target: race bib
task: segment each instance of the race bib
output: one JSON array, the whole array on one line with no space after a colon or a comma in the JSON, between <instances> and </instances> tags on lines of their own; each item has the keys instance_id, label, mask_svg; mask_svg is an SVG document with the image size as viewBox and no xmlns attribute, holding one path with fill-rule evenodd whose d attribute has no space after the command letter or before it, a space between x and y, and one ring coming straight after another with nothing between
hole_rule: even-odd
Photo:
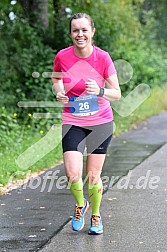
<instances>
[{"instance_id":1,"label":"race bib","mask_svg":"<svg viewBox=\"0 0 167 252\"><path fill-rule=\"evenodd\" d=\"M96 95L88 95L86 96L74 97L70 97L70 111L73 115L80 116L86 116L95 114L99 110L98 99Z\"/></svg>"}]
</instances>

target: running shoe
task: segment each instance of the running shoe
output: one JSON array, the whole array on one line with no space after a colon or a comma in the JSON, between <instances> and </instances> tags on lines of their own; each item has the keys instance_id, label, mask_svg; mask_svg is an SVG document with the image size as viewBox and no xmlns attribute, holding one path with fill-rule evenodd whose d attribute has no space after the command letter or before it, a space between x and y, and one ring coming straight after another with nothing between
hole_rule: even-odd
<instances>
[{"instance_id":1,"label":"running shoe","mask_svg":"<svg viewBox=\"0 0 167 252\"><path fill-rule=\"evenodd\" d=\"M84 202L84 206L82 207L80 207L76 205L75 207L75 211L73 216L72 217L72 229L75 231L79 231L83 229L85 223L84 218L85 213L88 211L89 207L89 203L85 198Z\"/></svg>"},{"instance_id":2,"label":"running shoe","mask_svg":"<svg viewBox=\"0 0 167 252\"><path fill-rule=\"evenodd\" d=\"M103 227L102 220L100 216L92 215L91 220L91 226L89 230L89 234L94 234L92 235L101 234L103 233Z\"/></svg>"}]
</instances>

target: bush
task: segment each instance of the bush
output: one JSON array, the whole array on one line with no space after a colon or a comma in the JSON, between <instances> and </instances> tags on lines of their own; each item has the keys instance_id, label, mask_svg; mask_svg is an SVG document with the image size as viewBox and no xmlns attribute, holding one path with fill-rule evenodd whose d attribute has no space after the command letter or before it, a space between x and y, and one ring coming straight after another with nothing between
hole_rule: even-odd
<instances>
[{"instance_id":1,"label":"bush","mask_svg":"<svg viewBox=\"0 0 167 252\"><path fill-rule=\"evenodd\" d=\"M0 52L1 56L0 60L1 68L0 83L1 81L2 92L0 101L0 105L7 107L12 112L16 112L17 108L17 102L21 100L50 100L55 98L52 92L51 81L48 79L42 77L42 72L51 72L55 52L48 46L44 45L41 38L37 34L34 28L30 27L26 20L17 19L13 21L6 19L4 24L1 28L1 39ZM39 72L40 78L33 78L32 75L33 72ZM12 43L10 42L12 37Z\"/></svg>"},{"instance_id":2,"label":"bush","mask_svg":"<svg viewBox=\"0 0 167 252\"><path fill-rule=\"evenodd\" d=\"M128 44L125 46L120 46L119 51L116 51L113 53L114 59L123 59L129 62L131 65L133 69L133 76L131 80L126 84L128 85L123 85L121 88L124 93L129 92L129 90L133 89L138 85L142 83L148 84L150 87L159 86L163 86L165 82L166 84L167 82L166 70L167 64L167 58L165 58L165 55L167 53L162 50L166 47L162 45L162 47L158 47L155 42L150 45L149 42L141 39L141 41L136 41L136 43L134 44Z\"/></svg>"},{"instance_id":3,"label":"bush","mask_svg":"<svg viewBox=\"0 0 167 252\"><path fill-rule=\"evenodd\" d=\"M17 144L16 137L17 139L19 135L21 138L21 127L18 125L17 120L17 115L15 112L13 115L7 111L4 107L0 107L0 137L1 147L1 151L9 148L9 146Z\"/></svg>"}]
</instances>

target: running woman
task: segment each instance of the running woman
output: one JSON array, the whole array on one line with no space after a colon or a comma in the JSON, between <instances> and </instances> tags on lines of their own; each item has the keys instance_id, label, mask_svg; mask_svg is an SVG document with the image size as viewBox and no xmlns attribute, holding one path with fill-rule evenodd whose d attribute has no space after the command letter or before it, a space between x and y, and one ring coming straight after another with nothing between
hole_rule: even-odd
<instances>
[{"instance_id":1,"label":"running woman","mask_svg":"<svg viewBox=\"0 0 167 252\"><path fill-rule=\"evenodd\" d=\"M87 13L76 13L71 18L69 26L69 31L73 45L59 51L55 57L54 62L54 73L52 78L52 82L57 95L56 96L57 100L64 105L62 116L62 141L64 164L69 187L72 194L76 202L75 211L71 222L73 231L80 231L85 225L84 216L89 207L89 201L84 198L82 174L83 170L83 158L86 149L87 153L86 158L86 171L88 179L88 192L92 209L91 224L89 234L103 234L103 225L100 210L103 188L101 177L102 168L105 160L107 149L112 137L113 129L113 113L110 105L110 101L115 101L120 99L121 93L115 68L111 58L107 52L97 47L93 43L93 38L95 31L95 27L92 19Z\"/></svg>"}]
</instances>

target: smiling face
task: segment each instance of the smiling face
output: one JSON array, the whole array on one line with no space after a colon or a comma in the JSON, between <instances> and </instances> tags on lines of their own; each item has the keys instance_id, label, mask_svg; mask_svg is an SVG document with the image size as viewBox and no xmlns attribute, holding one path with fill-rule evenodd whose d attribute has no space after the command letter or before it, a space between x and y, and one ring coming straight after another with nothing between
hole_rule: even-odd
<instances>
[{"instance_id":1,"label":"smiling face","mask_svg":"<svg viewBox=\"0 0 167 252\"><path fill-rule=\"evenodd\" d=\"M91 48L92 44L92 38L94 34L95 30L94 28L92 29L90 22L87 18L80 18L76 19L73 19L71 23L71 31L70 35L74 45L78 50L85 48L86 49L87 47L87 49Z\"/></svg>"}]
</instances>

